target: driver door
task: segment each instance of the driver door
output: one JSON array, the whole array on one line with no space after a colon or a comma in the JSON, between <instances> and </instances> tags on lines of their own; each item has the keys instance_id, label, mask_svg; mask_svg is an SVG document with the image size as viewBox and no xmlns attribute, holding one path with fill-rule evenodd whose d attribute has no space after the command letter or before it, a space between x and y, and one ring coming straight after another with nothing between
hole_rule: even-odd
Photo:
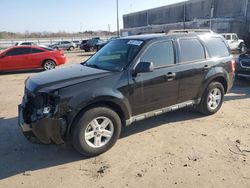
<instances>
[{"instance_id":1,"label":"driver door","mask_svg":"<svg viewBox=\"0 0 250 188\"><path fill-rule=\"evenodd\" d=\"M172 41L164 41L151 44L145 51L140 58L140 62L152 62L154 65L154 71L146 73L140 73L134 76L131 76L130 83L132 87L132 92L130 105L131 103L132 113L133 116L152 111L173 105L177 103L179 82L178 77L178 68L175 62L175 50Z\"/></svg>"}]
</instances>

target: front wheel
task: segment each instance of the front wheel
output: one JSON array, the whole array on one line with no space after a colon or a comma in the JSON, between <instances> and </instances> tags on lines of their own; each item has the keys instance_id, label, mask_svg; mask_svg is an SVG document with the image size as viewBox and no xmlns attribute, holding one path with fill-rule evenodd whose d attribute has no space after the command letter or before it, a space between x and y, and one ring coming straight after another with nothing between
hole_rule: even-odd
<instances>
[{"instance_id":1,"label":"front wheel","mask_svg":"<svg viewBox=\"0 0 250 188\"><path fill-rule=\"evenodd\" d=\"M56 66L55 62L51 60L46 60L43 65L43 69L47 71L47 70L51 70L55 68Z\"/></svg>"},{"instance_id":2,"label":"front wheel","mask_svg":"<svg viewBox=\"0 0 250 188\"><path fill-rule=\"evenodd\" d=\"M209 115L215 114L221 107L224 99L224 95L225 93L224 88L222 84L218 82L211 82L205 91L201 100L200 104L198 105L198 109L202 114Z\"/></svg>"},{"instance_id":3,"label":"front wheel","mask_svg":"<svg viewBox=\"0 0 250 188\"><path fill-rule=\"evenodd\" d=\"M73 51L74 49L74 47L72 45L69 49L69 51Z\"/></svg>"},{"instance_id":4,"label":"front wheel","mask_svg":"<svg viewBox=\"0 0 250 188\"><path fill-rule=\"evenodd\" d=\"M116 112L109 108L105 107L97 107L89 110L85 112L81 115L76 122L71 133L71 138L72 144L77 151L86 156L96 156L109 150L116 142L120 135L121 129L121 121L119 117Z\"/></svg>"},{"instance_id":5,"label":"front wheel","mask_svg":"<svg viewBox=\"0 0 250 188\"><path fill-rule=\"evenodd\" d=\"M241 43L239 49L240 54L241 53L245 53L246 49L246 47L244 43Z\"/></svg>"}]
</instances>

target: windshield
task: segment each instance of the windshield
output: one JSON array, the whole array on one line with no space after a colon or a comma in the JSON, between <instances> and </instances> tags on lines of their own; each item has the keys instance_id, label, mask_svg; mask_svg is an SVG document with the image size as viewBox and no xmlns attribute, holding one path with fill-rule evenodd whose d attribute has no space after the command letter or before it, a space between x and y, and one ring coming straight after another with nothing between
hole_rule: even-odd
<instances>
[{"instance_id":1,"label":"windshield","mask_svg":"<svg viewBox=\"0 0 250 188\"><path fill-rule=\"evenodd\" d=\"M132 40L125 39L121 40L116 40L112 41L106 45L92 57L85 63L86 66L112 71L120 71L127 65L131 62L142 46L143 45L143 41L139 40Z\"/></svg>"}]
</instances>

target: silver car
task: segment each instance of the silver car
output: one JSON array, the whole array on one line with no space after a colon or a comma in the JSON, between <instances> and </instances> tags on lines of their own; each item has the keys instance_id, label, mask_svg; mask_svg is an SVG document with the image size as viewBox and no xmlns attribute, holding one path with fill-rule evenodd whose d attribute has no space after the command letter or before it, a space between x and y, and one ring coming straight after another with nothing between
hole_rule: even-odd
<instances>
[{"instance_id":1,"label":"silver car","mask_svg":"<svg viewBox=\"0 0 250 188\"><path fill-rule=\"evenodd\" d=\"M48 46L51 48L56 49L70 50L71 51L75 49L76 48L76 44L72 42L68 41L61 41L56 43Z\"/></svg>"}]
</instances>

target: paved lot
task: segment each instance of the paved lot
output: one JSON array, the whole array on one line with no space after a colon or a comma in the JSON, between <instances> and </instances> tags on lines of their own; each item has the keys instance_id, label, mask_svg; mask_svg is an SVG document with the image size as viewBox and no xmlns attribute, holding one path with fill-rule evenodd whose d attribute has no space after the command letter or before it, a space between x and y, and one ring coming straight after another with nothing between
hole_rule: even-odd
<instances>
[{"instance_id":1,"label":"paved lot","mask_svg":"<svg viewBox=\"0 0 250 188\"><path fill-rule=\"evenodd\" d=\"M124 129L120 139L114 148L99 157L88 159L81 156L68 145L58 146L49 146L30 144L23 136L17 125L17 106L20 102L23 94L24 80L29 76L39 71L23 72L0 75L0 151L0 187L83 187L191 187L233 187L250 187L250 81L236 81L234 88L226 97L222 108L215 116L205 117L189 109L184 109L140 122ZM81 52L67 53L68 63L78 63L89 57L90 54L85 54Z\"/></svg>"}]
</instances>

